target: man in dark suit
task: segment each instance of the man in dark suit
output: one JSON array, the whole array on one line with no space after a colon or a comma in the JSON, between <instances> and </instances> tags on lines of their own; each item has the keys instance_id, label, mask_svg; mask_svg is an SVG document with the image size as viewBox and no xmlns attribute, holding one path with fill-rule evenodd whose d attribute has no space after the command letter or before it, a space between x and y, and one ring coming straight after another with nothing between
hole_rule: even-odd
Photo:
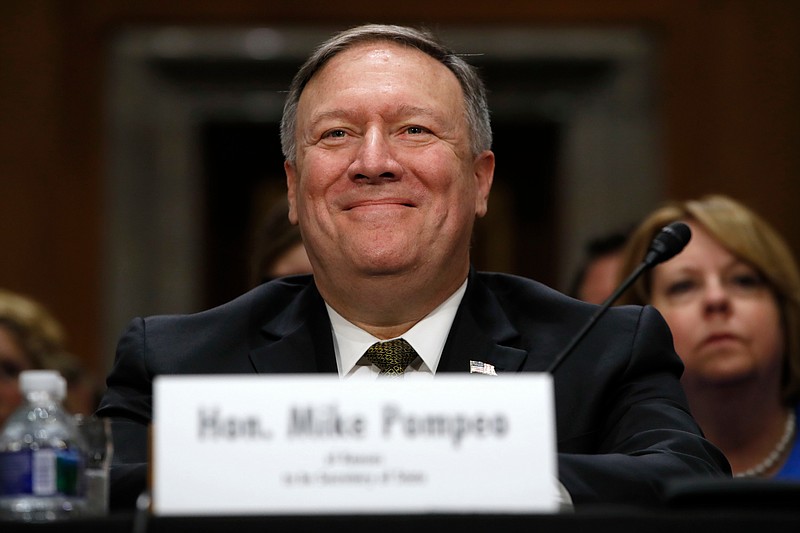
<instances>
[{"instance_id":1,"label":"man in dark suit","mask_svg":"<svg viewBox=\"0 0 800 533\"><path fill-rule=\"evenodd\" d=\"M153 377L160 374L237 373L337 373L344 379L370 379L382 372L403 372L403 379L426 379L443 372L469 372L471 359L492 365L497 373L543 370L596 310L530 280L502 274L477 273L470 267L469 248L474 219L485 214L495 164L484 88L474 69L426 33L403 27L370 25L347 30L328 41L301 67L289 90L281 129L291 222L299 224L314 274L269 282L218 308L188 316L165 316L134 320L122 338L98 415L112 417L115 445L111 498L120 503L143 488L147 457L147 426L151 419ZM665 323L653 308L613 308L554 374L559 479L576 505L595 502L657 503L662 482L676 477L729 475L728 463L718 450L705 440L688 410L679 380L682 369ZM402 338L415 350L397 371L364 353L374 343Z\"/></svg>"}]
</instances>

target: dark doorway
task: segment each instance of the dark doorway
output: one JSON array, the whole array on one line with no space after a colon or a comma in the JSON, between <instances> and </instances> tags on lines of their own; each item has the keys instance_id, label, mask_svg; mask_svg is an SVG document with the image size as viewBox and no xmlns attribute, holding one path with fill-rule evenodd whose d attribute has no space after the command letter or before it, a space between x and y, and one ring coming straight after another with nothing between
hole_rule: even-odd
<instances>
[{"instance_id":1,"label":"dark doorway","mask_svg":"<svg viewBox=\"0 0 800 533\"><path fill-rule=\"evenodd\" d=\"M475 241L472 253L475 268L517 274L553 285L557 282L558 235L557 220L558 211L557 192L560 129L557 123L540 119L522 120L507 120L497 120L493 125L496 168L488 215L476 224Z\"/></svg>"},{"instance_id":2,"label":"dark doorway","mask_svg":"<svg viewBox=\"0 0 800 533\"><path fill-rule=\"evenodd\" d=\"M255 229L276 200L285 196L285 178L283 172L283 158L280 150L278 125L274 123L228 122L206 122L202 128L201 141L205 190L204 249L204 296L206 307L222 304L250 288L250 267Z\"/></svg>"}]
</instances>

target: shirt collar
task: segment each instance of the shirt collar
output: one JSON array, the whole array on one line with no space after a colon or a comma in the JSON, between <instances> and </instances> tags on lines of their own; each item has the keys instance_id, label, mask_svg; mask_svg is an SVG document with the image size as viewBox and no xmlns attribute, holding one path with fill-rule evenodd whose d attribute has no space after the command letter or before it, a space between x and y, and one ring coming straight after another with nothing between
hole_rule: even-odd
<instances>
[{"instance_id":1,"label":"shirt collar","mask_svg":"<svg viewBox=\"0 0 800 533\"><path fill-rule=\"evenodd\" d=\"M422 362L416 370L435 374L448 335L457 311L466 290L467 279L463 284L447 299L435 309L401 336L416 350ZM352 374L358 362L369 347L380 340L347 320L326 303L326 307L331 321L336 358L340 377L346 377Z\"/></svg>"}]
</instances>

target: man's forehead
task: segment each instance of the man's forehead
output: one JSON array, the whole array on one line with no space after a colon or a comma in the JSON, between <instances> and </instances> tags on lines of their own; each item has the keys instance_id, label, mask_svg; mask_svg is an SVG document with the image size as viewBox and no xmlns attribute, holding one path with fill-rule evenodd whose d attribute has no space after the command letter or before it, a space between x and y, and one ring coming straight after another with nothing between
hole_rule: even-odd
<instances>
[{"instance_id":1,"label":"man's forehead","mask_svg":"<svg viewBox=\"0 0 800 533\"><path fill-rule=\"evenodd\" d=\"M324 76L332 70L348 68L357 62L364 65L369 64L386 68L396 67L401 68L410 61L423 65L434 70L441 68L442 73L449 73L455 78L449 68L435 58L419 49L414 47L386 40L373 40L354 44L328 59L308 80L306 87L319 78Z\"/></svg>"},{"instance_id":2,"label":"man's forehead","mask_svg":"<svg viewBox=\"0 0 800 533\"><path fill-rule=\"evenodd\" d=\"M388 122L418 121L426 127L433 127L442 134L454 135L468 128L464 91L458 78L446 65L419 49L401 44L383 41L371 41L352 46L335 56L309 80L299 97L297 110L298 128L295 133L301 136L320 127L328 128L331 121L364 121L378 119Z\"/></svg>"}]
</instances>

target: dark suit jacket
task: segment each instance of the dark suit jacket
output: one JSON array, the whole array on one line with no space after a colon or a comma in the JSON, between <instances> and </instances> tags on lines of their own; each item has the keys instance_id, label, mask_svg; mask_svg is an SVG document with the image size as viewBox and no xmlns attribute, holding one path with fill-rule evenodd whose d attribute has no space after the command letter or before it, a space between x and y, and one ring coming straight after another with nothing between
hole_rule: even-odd
<instances>
[{"instance_id":1,"label":"dark suit jacket","mask_svg":"<svg viewBox=\"0 0 800 533\"><path fill-rule=\"evenodd\" d=\"M673 349L670 331L656 309L629 306L610 309L554 374L559 477L577 505L595 502L656 504L664 482L678 477L731 475L726 458L706 440L689 412L679 379L684 367ZM147 456L147 427L151 420L153 377L160 374L301 373L337 373L330 322L324 305L311 276L296 276L266 283L220 307L192 315L164 316L133 320L119 342L116 359L97 415L112 418L115 449L112 473L112 505L129 506L144 487ZM565 296L534 281L515 276L471 271L466 292L449 334L437 372L468 372L470 358L493 364L498 372L542 372L598 308Z\"/></svg>"}]
</instances>

